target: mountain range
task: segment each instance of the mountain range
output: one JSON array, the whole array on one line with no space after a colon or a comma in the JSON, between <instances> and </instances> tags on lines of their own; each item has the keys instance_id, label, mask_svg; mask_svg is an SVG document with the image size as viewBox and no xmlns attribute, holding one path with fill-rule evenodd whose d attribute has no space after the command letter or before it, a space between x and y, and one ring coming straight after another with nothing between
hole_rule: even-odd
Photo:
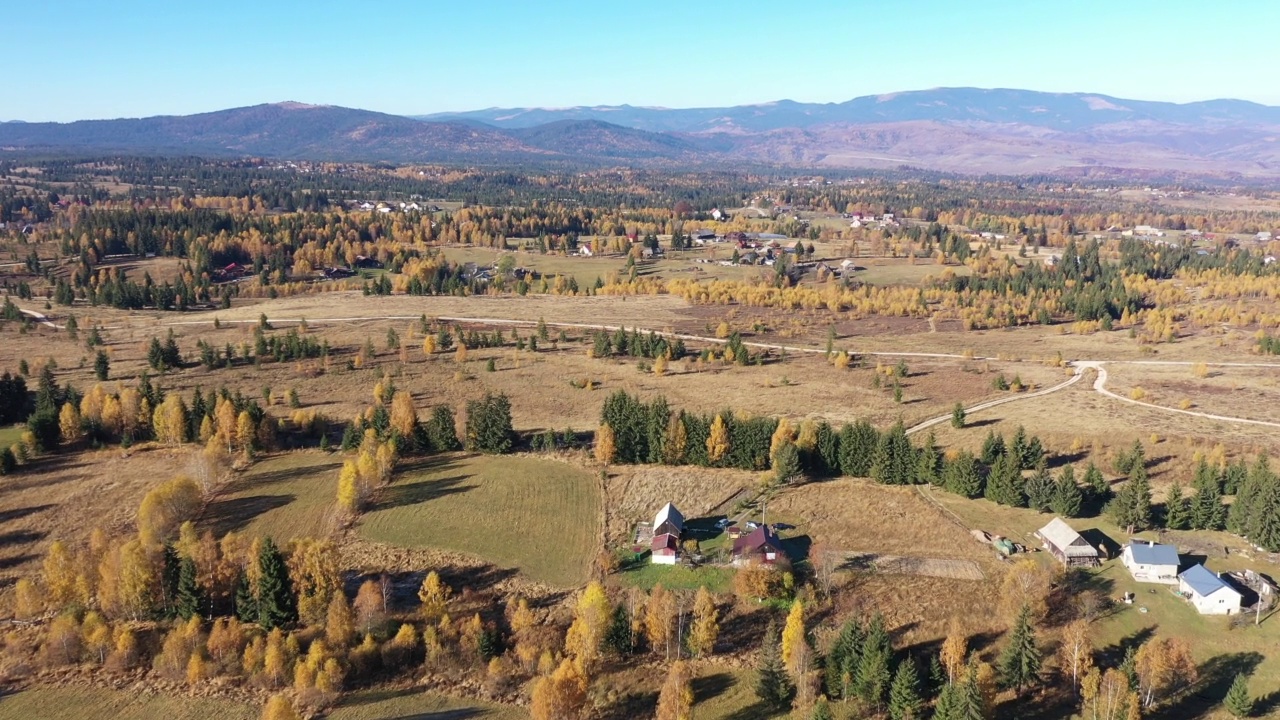
<instances>
[{"instance_id":1,"label":"mountain range","mask_svg":"<svg viewBox=\"0 0 1280 720\"><path fill-rule=\"evenodd\" d=\"M3 150L80 151L246 155L296 159L406 162L652 164L712 166L769 164L799 169L910 167L973 174L1148 174L1222 176L1257 180L1280 177L1280 108L1233 99L1180 104L1134 100L1084 93L1064 94L1005 89L942 88L856 98L844 103L777 102L729 107L681 109L623 106L491 109L408 117L347 108L286 102L191 115L56 123L0 122L0 158Z\"/></svg>"}]
</instances>

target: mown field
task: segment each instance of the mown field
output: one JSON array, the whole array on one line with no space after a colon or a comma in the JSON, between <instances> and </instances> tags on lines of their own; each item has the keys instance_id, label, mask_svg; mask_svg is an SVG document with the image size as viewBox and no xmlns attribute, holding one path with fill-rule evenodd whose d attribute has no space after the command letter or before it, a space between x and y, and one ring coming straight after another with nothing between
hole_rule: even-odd
<instances>
[{"instance_id":1,"label":"mown field","mask_svg":"<svg viewBox=\"0 0 1280 720\"><path fill-rule=\"evenodd\" d=\"M282 544L295 537L321 537L334 530L333 516L338 472L345 457L339 454L311 451L287 453L268 458L255 464L246 472L236 475L206 509L199 523L219 536L233 530L253 536L271 536Z\"/></svg>"},{"instance_id":2,"label":"mown field","mask_svg":"<svg viewBox=\"0 0 1280 720\"><path fill-rule=\"evenodd\" d=\"M27 720L33 718L57 718L61 720L98 720L102 718L117 720L211 720L255 720L261 716L261 709L253 704L221 699L165 696L95 688L36 687L0 698L0 720ZM523 708L453 698L435 693L411 689L378 691L362 691L349 694L321 717L332 720L525 720L530 716Z\"/></svg>"},{"instance_id":3,"label":"mown field","mask_svg":"<svg viewBox=\"0 0 1280 720\"><path fill-rule=\"evenodd\" d=\"M431 458L415 467L402 467L375 507L363 516L357 528L367 540L403 547L429 547L474 555L502 567L517 568L531 579L562 587L574 587L584 582L601 540L600 515L601 498L597 479L588 472L563 462L520 456L472 456L453 454Z\"/></svg>"}]
</instances>

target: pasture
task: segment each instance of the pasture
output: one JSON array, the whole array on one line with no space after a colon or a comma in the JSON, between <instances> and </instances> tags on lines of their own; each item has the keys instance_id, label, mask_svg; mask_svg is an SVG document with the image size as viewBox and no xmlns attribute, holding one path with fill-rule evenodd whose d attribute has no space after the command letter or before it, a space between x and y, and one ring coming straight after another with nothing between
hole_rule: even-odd
<instances>
[{"instance_id":1,"label":"pasture","mask_svg":"<svg viewBox=\"0 0 1280 720\"><path fill-rule=\"evenodd\" d=\"M282 544L292 538L325 536L336 528L333 517L338 473L345 456L315 451L280 454L256 463L246 472L235 475L207 507L199 520L202 529L211 529L217 537L233 530L255 536L270 536Z\"/></svg>"},{"instance_id":2,"label":"pasture","mask_svg":"<svg viewBox=\"0 0 1280 720\"><path fill-rule=\"evenodd\" d=\"M573 587L583 583L601 542L601 500L599 482L590 473L564 462L521 456L475 456L452 454L433 457L415 466L401 467L392 483L382 490L379 502L358 521L358 532L368 540L401 547L442 549L475 556L506 568L517 568L530 579L561 587Z\"/></svg>"}]
</instances>

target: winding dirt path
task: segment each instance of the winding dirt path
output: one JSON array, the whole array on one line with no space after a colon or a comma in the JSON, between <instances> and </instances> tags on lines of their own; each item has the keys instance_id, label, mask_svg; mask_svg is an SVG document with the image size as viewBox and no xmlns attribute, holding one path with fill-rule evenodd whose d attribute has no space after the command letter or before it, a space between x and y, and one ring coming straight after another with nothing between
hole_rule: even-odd
<instances>
[{"instance_id":1,"label":"winding dirt path","mask_svg":"<svg viewBox=\"0 0 1280 720\"><path fill-rule=\"evenodd\" d=\"M1113 364L1160 366L1191 366L1198 364L1214 367L1235 367L1280 369L1280 363L1133 360L1074 360L1066 363L1076 371L1067 381L1042 390L983 402L964 409L967 415L1008 403L1048 396L1072 386L1082 378L1085 370L1093 369L1098 373L1093 386L1094 391L1111 399L1160 411L1218 421L1280 428L1280 423L1171 408L1128 398L1105 389L1108 375L1104 365ZM996 360L1000 358L944 353L869 351L855 354L880 357L968 360ZM536 321L486 317L436 316L437 320L456 323L532 327L537 325ZM383 315L322 318L305 318L307 324L379 321L417 321L422 315ZM788 353L825 354L825 349L768 343L744 341L745 346ZM726 344L726 339L633 327L635 331L683 340L719 344ZM616 331L620 326L588 323L544 322L549 327L589 330ZM925 420L906 430L909 435L951 420L949 414ZM43 313L20 309L41 325L57 330L66 328L54 323ZM165 322L161 326L181 326L212 325L215 319ZM270 318L271 323L302 323L304 318ZM218 320L222 324L256 324L258 320ZM107 330L128 326L103 326Z\"/></svg>"}]
</instances>

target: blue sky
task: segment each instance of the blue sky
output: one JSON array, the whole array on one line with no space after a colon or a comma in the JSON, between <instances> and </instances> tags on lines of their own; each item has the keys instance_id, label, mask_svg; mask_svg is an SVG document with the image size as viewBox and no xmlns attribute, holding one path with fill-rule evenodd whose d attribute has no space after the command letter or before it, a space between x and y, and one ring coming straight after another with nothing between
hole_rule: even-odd
<instances>
[{"instance_id":1,"label":"blue sky","mask_svg":"<svg viewBox=\"0 0 1280 720\"><path fill-rule=\"evenodd\" d=\"M522 0L311 2L173 2L54 0L0 0L8 71L0 102L0 118L35 121L193 113L287 99L407 114L490 107L622 104L680 107L731 105L786 99L836 103L856 96L943 86L1010 87L1063 92L1086 91L1139 99L1189 101L1231 96L1280 106L1280 46L1269 31L1280 24L1278 0L1161 0L859 0L807 2L616 0L541 3Z\"/></svg>"}]
</instances>

